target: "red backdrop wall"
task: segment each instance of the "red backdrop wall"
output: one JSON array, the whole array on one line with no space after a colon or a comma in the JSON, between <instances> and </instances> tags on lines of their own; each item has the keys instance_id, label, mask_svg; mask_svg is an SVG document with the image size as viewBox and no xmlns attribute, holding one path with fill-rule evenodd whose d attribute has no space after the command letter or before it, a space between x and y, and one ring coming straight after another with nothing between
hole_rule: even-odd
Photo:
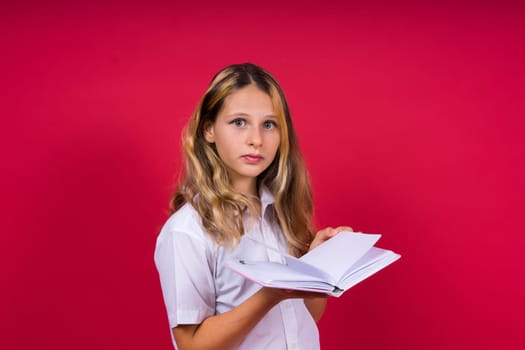
<instances>
[{"instance_id":1,"label":"red backdrop wall","mask_svg":"<svg viewBox=\"0 0 525 350\"><path fill-rule=\"evenodd\" d=\"M359 231L383 233L382 245L404 255L400 261L332 301L320 325L323 349L518 349L524 345L523 233L524 147L524 8L513 4L439 5L350 5L342 3L310 1L295 5L267 2L257 5L239 1L227 5L175 4L166 3L93 5L2 5L0 25L2 33L1 181L2 191L0 258L1 285L0 344L1 349L170 349L169 331L152 254L157 233L167 216L167 205L180 164L179 142L181 129L214 73L227 64L251 60L273 72L286 91L314 187L319 227L349 224Z\"/></svg>"}]
</instances>

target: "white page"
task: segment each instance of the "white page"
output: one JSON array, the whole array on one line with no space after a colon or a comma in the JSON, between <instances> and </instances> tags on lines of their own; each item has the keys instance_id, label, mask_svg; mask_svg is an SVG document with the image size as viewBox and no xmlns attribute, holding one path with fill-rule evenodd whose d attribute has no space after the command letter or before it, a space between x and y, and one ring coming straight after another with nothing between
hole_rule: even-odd
<instances>
[{"instance_id":1,"label":"white page","mask_svg":"<svg viewBox=\"0 0 525 350\"><path fill-rule=\"evenodd\" d=\"M352 273L346 276L339 287L345 290L350 288L396 261L402 256L391 251L373 247L370 253L375 257L372 258L374 262L372 263L356 263L355 268ZM363 261L367 260L364 256ZM361 264L360 268L356 267Z\"/></svg>"},{"instance_id":2,"label":"white page","mask_svg":"<svg viewBox=\"0 0 525 350\"><path fill-rule=\"evenodd\" d=\"M294 269L284 264L274 262L262 261L251 262L249 261L240 262L243 260L231 260L226 262L226 266L253 281L265 284L270 284L282 281L286 281L290 282L297 281L325 282L322 277L308 274Z\"/></svg>"},{"instance_id":3,"label":"white page","mask_svg":"<svg viewBox=\"0 0 525 350\"><path fill-rule=\"evenodd\" d=\"M285 262L290 268L301 273L304 273L311 276L315 276L317 278L321 279L327 283L331 284L334 287L337 281L331 275L316 267L290 255L284 255Z\"/></svg>"},{"instance_id":4,"label":"white page","mask_svg":"<svg viewBox=\"0 0 525 350\"><path fill-rule=\"evenodd\" d=\"M345 278L352 275L361 269L368 266L376 263L380 260L383 259L386 254L390 254L391 251L376 247L372 247L353 265L349 268L344 277Z\"/></svg>"},{"instance_id":5,"label":"white page","mask_svg":"<svg viewBox=\"0 0 525 350\"><path fill-rule=\"evenodd\" d=\"M353 265L378 241L381 236L380 234L366 234L355 232L343 231L334 236L300 258L300 260L316 267L330 275L336 281L341 280L347 270Z\"/></svg>"}]
</instances>

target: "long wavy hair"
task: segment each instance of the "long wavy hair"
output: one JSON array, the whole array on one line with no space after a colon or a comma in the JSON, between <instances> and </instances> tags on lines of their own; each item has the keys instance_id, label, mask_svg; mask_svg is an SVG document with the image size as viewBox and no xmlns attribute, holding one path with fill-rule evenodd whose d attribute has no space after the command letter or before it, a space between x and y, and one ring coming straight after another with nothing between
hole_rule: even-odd
<instances>
[{"instance_id":1,"label":"long wavy hair","mask_svg":"<svg viewBox=\"0 0 525 350\"><path fill-rule=\"evenodd\" d=\"M311 187L307 170L300 152L289 110L283 91L273 76L260 67L249 63L228 66L217 73L198 105L184 131L183 144L185 167L177 188L170 202L170 207L172 214L186 203L190 203L201 216L203 226L218 244L237 243L244 232L242 213L245 209L256 212L252 199L233 190L229 177L227 168L219 156L214 146L205 140L204 131L206 126L214 123L227 97L235 91L252 84L270 96L278 120L280 135L280 144L273 162L257 178L258 189L261 185L266 186L275 198L274 207L277 221L289 244L289 252L298 257L307 252L314 235L312 220L313 209Z\"/></svg>"}]
</instances>

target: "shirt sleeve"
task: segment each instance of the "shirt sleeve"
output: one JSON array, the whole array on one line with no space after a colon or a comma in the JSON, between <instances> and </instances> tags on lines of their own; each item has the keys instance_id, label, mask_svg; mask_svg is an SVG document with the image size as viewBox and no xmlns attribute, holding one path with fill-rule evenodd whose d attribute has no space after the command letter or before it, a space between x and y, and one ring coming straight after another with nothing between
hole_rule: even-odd
<instances>
[{"instance_id":1,"label":"shirt sleeve","mask_svg":"<svg viewBox=\"0 0 525 350\"><path fill-rule=\"evenodd\" d=\"M157 241L155 252L155 263L159 274L162 291L171 329L180 324L200 324L206 318L215 314L215 290L212 266L212 255L204 239L184 232L171 231L161 233Z\"/></svg>"}]
</instances>

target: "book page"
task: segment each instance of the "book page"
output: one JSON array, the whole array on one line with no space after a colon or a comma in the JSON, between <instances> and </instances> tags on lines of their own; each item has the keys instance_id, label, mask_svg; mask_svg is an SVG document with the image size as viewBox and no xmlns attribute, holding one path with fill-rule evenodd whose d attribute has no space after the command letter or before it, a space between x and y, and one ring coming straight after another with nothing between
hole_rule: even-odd
<instances>
[{"instance_id":1,"label":"book page","mask_svg":"<svg viewBox=\"0 0 525 350\"><path fill-rule=\"evenodd\" d=\"M343 231L334 236L300 258L300 260L314 266L332 276L333 280L337 281L341 280L350 267L356 263L378 240L382 236L379 234L366 234L355 232Z\"/></svg>"},{"instance_id":2,"label":"book page","mask_svg":"<svg viewBox=\"0 0 525 350\"><path fill-rule=\"evenodd\" d=\"M302 260L297 258L290 255L284 255L285 262L288 267L299 273L308 275L324 281L329 284L333 286L337 283L337 280L332 277L331 275L316 267Z\"/></svg>"},{"instance_id":3,"label":"book page","mask_svg":"<svg viewBox=\"0 0 525 350\"><path fill-rule=\"evenodd\" d=\"M364 256L351 267L343 279L337 286L345 290L352 287L358 283L374 274L399 259L401 256L391 251L375 247L372 247Z\"/></svg>"},{"instance_id":4,"label":"book page","mask_svg":"<svg viewBox=\"0 0 525 350\"><path fill-rule=\"evenodd\" d=\"M287 265L274 262L264 261L253 261L239 260L238 259L226 261L226 267L230 268L248 279L260 284L273 287L293 289L302 289L307 288L326 291L331 291L334 287L327 282L320 276L312 275L300 270L295 269Z\"/></svg>"},{"instance_id":5,"label":"book page","mask_svg":"<svg viewBox=\"0 0 525 350\"><path fill-rule=\"evenodd\" d=\"M341 296L344 291L363 280L400 258L399 254L373 246L381 236L377 234L370 234L356 233L345 231L333 237L299 259L284 253L280 253L285 263L273 262L262 260L257 261L236 257L225 262L226 267L261 285L269 287L302 290L320 292L337 297Z\"/></svg>"}]
</instances>

